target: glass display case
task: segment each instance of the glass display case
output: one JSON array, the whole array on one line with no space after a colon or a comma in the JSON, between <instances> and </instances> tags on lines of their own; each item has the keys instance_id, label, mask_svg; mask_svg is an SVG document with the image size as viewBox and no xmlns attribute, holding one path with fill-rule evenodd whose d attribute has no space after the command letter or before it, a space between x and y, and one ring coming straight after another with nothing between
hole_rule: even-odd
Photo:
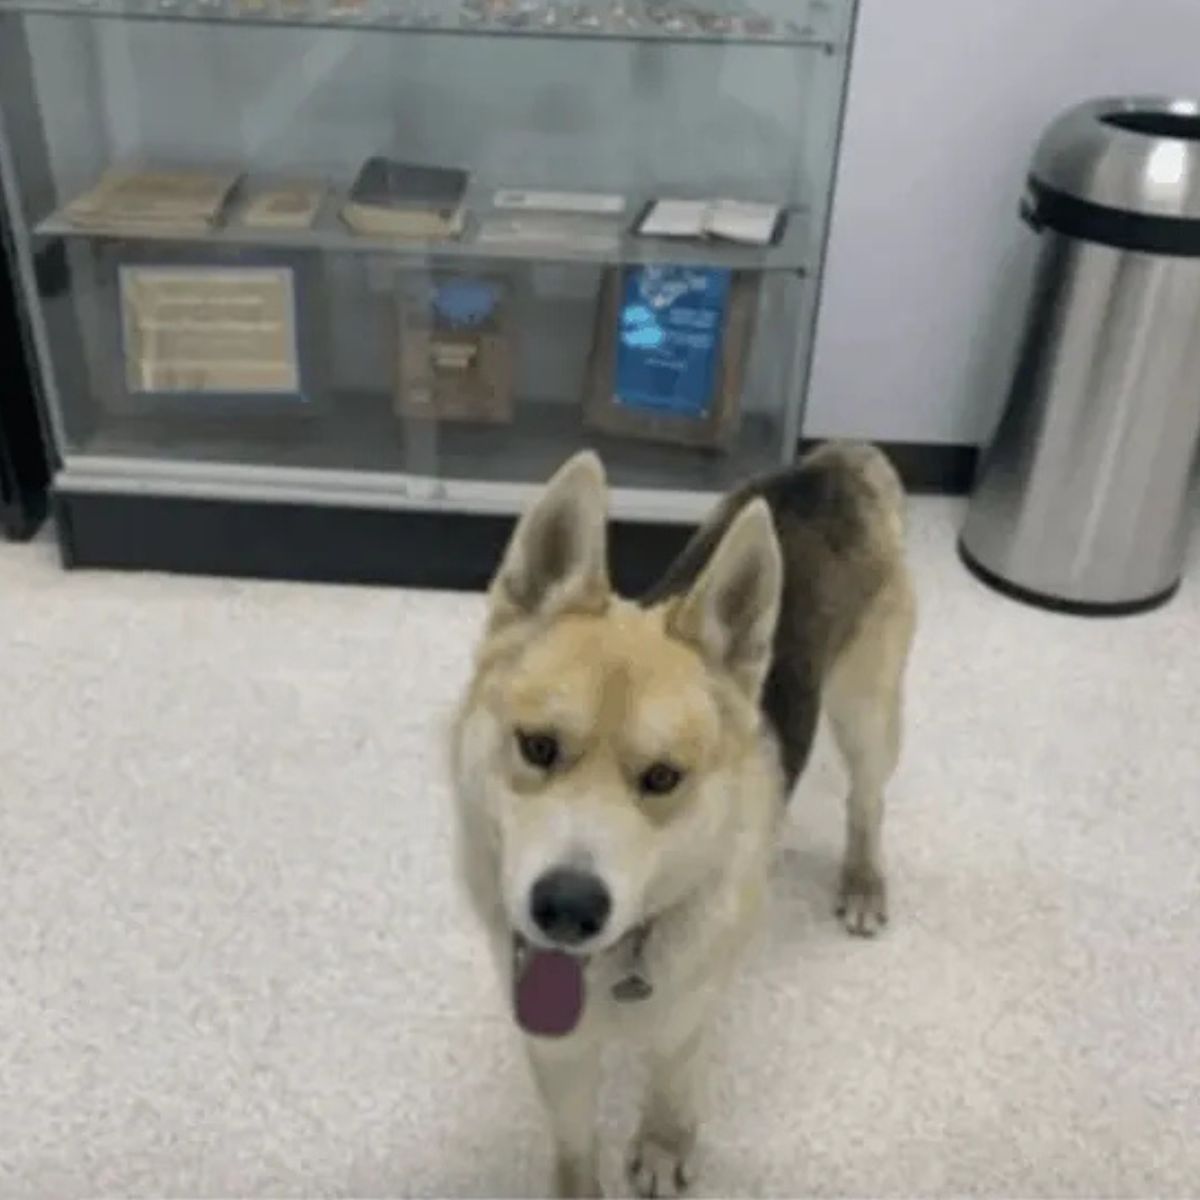
<instances>
[{"instance_id":1,"label":"glass display case","mask_svg":"<svg viewBox=\"0 0 1200 1200\"><path fill-rule=\"evenodd\" d=\"M855 14L851 0L0 0L0 167L18 270L60 462L53 493L67 562L469 585L485 580L512 517L565 456L584 444L600 450L611 474L619 576L636 575L648 541L676 542L721 490L793 456L803 410Z\"/></svg>"}]
</instances>

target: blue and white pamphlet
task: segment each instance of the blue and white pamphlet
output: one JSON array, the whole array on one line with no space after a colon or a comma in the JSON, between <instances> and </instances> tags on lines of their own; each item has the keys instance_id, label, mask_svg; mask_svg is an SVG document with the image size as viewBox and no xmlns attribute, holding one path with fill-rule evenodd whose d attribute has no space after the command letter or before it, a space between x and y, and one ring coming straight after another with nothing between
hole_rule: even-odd
<instances>
[{"instance_id":1,"label":"blue and white pamphlet","mask_svg":"<svg viewBox=\"0 0 1200 1200\"><path fill-rule=\"evenodd\" d=\"M627 268L623 278L619 317L614 394L617 402L628 409L694 419L706 418L714 402L724 325L731 291L732 271L718 268L657 265Z\"/></svg>"}]
</instances>

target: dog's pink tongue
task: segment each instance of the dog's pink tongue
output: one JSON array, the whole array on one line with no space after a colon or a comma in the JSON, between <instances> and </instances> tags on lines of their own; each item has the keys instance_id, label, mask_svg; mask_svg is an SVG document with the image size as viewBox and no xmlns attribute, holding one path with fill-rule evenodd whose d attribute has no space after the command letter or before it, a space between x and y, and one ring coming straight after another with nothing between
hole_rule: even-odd
<instances>
[{"instance_id":1,"label":"dog's pink tongue","mask_svg":"<svg viewBox=\"0 0 1200 1200\"><path fill-rule=\"evenodd\" d=\"M529 1034L545 1037L562 1037L573 1031L580 1021L584 1009L585 984L583 962L561 951L530 950L522 964L514 986L514 1004L518 1023Z\"/></svg>"}]
</instances>

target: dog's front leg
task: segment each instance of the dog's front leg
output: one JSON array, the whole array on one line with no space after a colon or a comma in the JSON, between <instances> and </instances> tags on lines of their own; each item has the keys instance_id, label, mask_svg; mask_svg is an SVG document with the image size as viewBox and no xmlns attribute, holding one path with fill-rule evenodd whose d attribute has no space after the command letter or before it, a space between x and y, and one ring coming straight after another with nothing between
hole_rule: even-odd
<instances>
[{"instance_id":1,"label":"dog's front leg","mask_svg":"<svg viewBox=\"0 0 1200 1200\"><path fill-rule=\"evenodd\" d=\"M695 1147L704 1059L706 1025L693 1023L689 1026L668 1025L657 1032L650 1048L650 1075L644 1113L630 1153L628 1168L630 1182L639 1197L674 1197L685 1191L691 1180L690 1158Z\"/></svg>"},{"instance_id":2,"label":"dog's front leg","mask_svg":"<svg viewBox=\"0 0 1200 1200\"><path fill-rule=\"evenodd\" d=\"M555 1189L559 1197L600 1197L601 1193L598 1175L596 1141L596 1120L600 1070L600 1047L597 1039L573 1037L559 1041L529 1038L527 1045L536 1082L548 1113L555 1144Z\"/></svg>"}]
</instances>

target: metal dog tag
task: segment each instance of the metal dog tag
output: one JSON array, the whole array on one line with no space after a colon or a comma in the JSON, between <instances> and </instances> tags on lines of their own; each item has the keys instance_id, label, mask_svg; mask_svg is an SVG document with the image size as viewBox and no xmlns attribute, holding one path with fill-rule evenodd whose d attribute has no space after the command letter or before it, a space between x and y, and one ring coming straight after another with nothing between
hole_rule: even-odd
<instances>
[{"instance_id":1,"label":"metal dog tag","mask_svg":"<svg viewBox=\"0 0 1200 1200\"><path fill-rule=\"evenodd\" d=\"M633 973L616 983L612 988L611 994L615 1000L621 1003L631 1003L646 1000L654 992L651 984L639 974Z\"/></svg>"},{"instance_id":2,"label":"metal dog tag","mask_svg":"<svg viewBox=\"0 0 1200 1200\"><path fill-rule=\"evenodd\" d=\"M645 946L650 932L648 925L644 925L635 931L630 944L630 969L628 974L612 986L611 993L614 999L621 1003L633 1003L643 1001L652 996L653 988L642 970Z\"/></svg>"}]
</instances>

